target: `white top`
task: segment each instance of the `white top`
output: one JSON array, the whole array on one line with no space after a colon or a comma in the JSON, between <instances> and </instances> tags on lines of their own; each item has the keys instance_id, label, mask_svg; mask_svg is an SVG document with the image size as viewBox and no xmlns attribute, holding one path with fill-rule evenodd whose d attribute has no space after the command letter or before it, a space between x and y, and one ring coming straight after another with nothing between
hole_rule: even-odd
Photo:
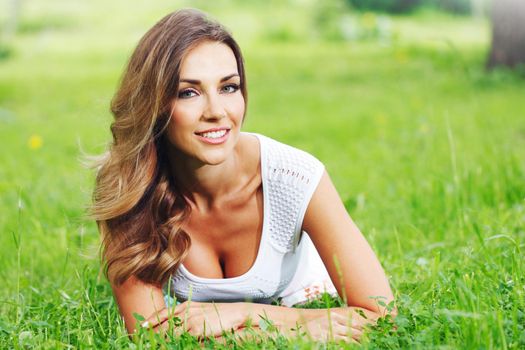
<instances>
[{"instance_id":1,"label":"white top","mask_svg":"<svg viewBox=\"0 0 525 350\"><path fill-rule=\"evenodd\" d=\"M324 171L324 165L310 154L259 134L252 134L259 139L263 198L263 223L261 239L256 259L251 268L243 275L230 278L214 279L195 276L181 264L170 284L171 294L176 296L178 302L187 300L225 302L246 301L269 303L276 299L281 299L282 304L288 306L305 301L317 293L326 291L332 294L337 293L318 253L306 232L301 230L306 209Z\"/></svg>"}]
</instances>

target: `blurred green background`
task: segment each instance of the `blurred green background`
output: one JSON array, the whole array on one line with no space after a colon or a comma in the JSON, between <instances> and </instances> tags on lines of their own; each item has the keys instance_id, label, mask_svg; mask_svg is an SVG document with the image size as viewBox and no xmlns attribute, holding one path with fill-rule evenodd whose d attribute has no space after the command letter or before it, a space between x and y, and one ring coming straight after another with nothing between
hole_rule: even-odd
<instances>
[{"instance_id":1,"label":"blurred green background","mask_svg":"<svg viewBox=\"0 0 525 350\"><path fill-rule=\"evenodd\" d=\"M479 0L394 0L172 1L5 1L0 2L0 138L4 146L0 156L0 312L0 347L77 348L129 347L107 281L99 274L97 252L99 239L95 224L85 217L85 208L89 205L94 176L81 162L85 155L102 153L110 139L110 102L128 57L143 33L165 14L182 7L195 7L204 10L230 28L244 52L248 76L249 102L245 130L264 134L315 154L326 166L348 210L374 248L390 278L400 309L397 334L386 328L373 330L366 348L397 348L437 346L456 348L519 348L525 346L525 286L523 261L525 208L525 84L523 67L485 69L491 46L490 2Z\"/></svg>"}]
</instances>

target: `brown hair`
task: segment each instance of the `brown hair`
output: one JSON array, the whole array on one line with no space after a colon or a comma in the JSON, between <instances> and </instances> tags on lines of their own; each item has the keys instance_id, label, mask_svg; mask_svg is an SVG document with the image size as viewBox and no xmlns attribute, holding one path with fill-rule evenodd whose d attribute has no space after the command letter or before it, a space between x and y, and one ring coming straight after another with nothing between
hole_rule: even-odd
<instances>
[{"instance_id":1,"label":"brown hair","mask_svg":"<svg viewBox=\"0 0 525 350\"><path fill-rule=\"evenodd\" d=\"M147 283L164 284L179 265L190 247L190 237L180 228L189 211L188 206L169 171L165 143L164 131L170 120L170 106L177 93L181 63L188 51L203 41L221 42L230 47L236 58L242 94L247 101L246 81L243 58L239 47L228 31L220 24L207 18L206 14L193 9L183 9L165 16L144 35L133 53L111 104L114 121L111 125L113 140L108 149L97 161L98 169L91 210L92 217L96 220L102 237L101 256L106 275L111 282L120 285L132 275Z\"/></svg>"}]
</instances>

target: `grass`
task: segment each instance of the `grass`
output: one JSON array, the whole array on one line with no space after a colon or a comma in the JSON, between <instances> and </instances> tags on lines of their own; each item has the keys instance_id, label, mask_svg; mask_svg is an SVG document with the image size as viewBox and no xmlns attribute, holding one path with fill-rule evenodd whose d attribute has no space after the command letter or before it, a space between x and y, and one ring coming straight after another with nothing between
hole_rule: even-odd
<instances>
[{"instance_id":1,"label":"grass","mask_svg":"<svg viewBox=\"0 0 525 350\"><path fill-rule=\"evenodd\" d=\"M216 4L197 3L230 26L239 39L246 56L250 97L246 130L259 132L309 151L324 162L349 211L377 253L391 281L399 310L395 329L387 320L369 332L363 348L440 348L517 349L525 347L525 264L522 258L525 247L525 106L523 77L503 70L487 74L482 70L489 40L488 23L482 20L424 13L392 19L392 39L386 43L373 38L345 43L311 39L308 7L289 9L273 1L273 12L264 11L262 2L244 3L221 1ZM136 41L154 21L179 5L161 1L129 7L127 1L74 3L56 0L24 3L20 33L7 45L10 54L0 60L0 137L4 146L0 156L0 296L0 348L148 348L164 342L144 333L133 343L128 340L107 282L100 274L97 257L98 235L95 225L84 217L94 177L79 164L81 152L100 153L109 139L109 102L127 58ZM245 343L244 348L311 348L317 346L305 339L292 342L280 337ZM174 349L197 344L186 335L168 345ZM290 20L283 28L264 31L274 18ZM228 347L241 346L233 340Z\"/></svg>"}]
</instances>

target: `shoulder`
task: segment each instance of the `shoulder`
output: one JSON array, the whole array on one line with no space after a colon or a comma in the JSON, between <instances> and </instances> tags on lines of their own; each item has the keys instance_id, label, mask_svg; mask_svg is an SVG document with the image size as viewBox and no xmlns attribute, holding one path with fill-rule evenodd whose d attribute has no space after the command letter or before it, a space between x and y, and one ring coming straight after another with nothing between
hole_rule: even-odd
<instances>
[{"instance_id":1,"label":"shoulder","mask_svg":"<svg viewBox=\"0 0 525 350\"><path fill-rule=\"evenodd\" d=\"M242 173L246 174L250 178L255 175L260 174L260 167L261 153L258 138L249 133L242 132L239 136L239 139L237 143L237 153Z\"/></svg>"},{"instance_id":2,"label":"shoulder","mask_svg":"<svg viewBox=\"0 0 525 350\"><path fill-rule=\"evenodd\" d=\"M320 176L324 170L324 166L320 160L310 153L291 145L282 142L261 134L250 134L257 137L260 143L261 151L261 156L263 159L263 163L274 173L286 173L287 175L298 176L306 176L310 177L316 175ZM272 172L267 175L272 176Z\"/></svg>"}]
</instances>

